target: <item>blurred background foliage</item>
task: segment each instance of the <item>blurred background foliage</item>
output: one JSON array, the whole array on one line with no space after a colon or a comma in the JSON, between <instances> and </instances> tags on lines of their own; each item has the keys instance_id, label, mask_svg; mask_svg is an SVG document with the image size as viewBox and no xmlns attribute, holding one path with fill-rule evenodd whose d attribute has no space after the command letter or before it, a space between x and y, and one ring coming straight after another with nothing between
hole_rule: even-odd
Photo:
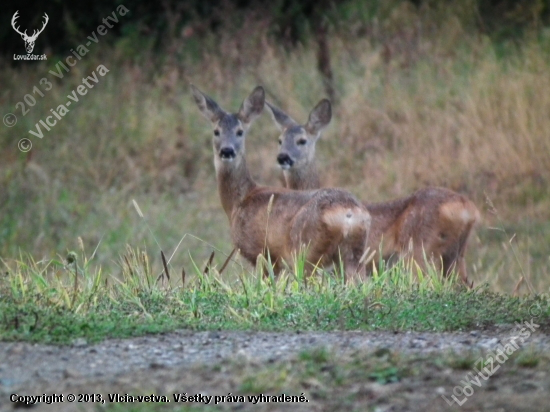
<instances>
[{"instance_id":1,"label":"blurred background foliage","mask_svg":"<svg viewBox=\"0 0 550 412\"><path fill-rule=\"evenodd\" d=\"M42 13L47 12L50 18L48 29L40 35L40 44L55 54L63 54L98 27L98 23L122 4L131 11L131 20L113 28L107 42L114 44L124 38L130 38L138 50L143 50L143 45L159 53L164 53L171 40L193 35L203 39L210 34L225 35L228 27L238 28L249 19L262 20L273 38L291 48L306 40L321 24L329 24L338 30L353 28L356 35L371 35L372 25L390 23L392 14L405 4L428 17L432 15L434 24L440 14L453 13L468 29L490 36L494 41L517 40L528 31L547 25L550 17L550 0L466 0L453 4L440 0L416 0L412 1L394 0L341 0L276 0L269 2L257 0L188 0L184 1L166 0L152 2L136 0L102 0L70 2L55 0L44 2L6 0L0 12L0 42L5 56L19 52L18 36L8 23L15 11L19 10L21 28L37 28L41 26Z\"/></svg>"}]
</instances>

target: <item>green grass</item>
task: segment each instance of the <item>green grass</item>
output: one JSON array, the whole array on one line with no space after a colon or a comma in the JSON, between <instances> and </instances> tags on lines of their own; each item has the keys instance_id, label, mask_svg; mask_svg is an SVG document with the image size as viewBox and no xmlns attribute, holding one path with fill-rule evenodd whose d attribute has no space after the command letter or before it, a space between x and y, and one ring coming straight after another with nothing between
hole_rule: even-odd
<instances>
[{"instance_id":1,"label":"green grass","mask_svg":"<svg viewBox=\"0 0 550 412\"><path fill-rule=\"evenodd\" d=\"M93 260L71 251L66 259L37 262L25 256L13 265L6 265L0 283L0 340L9 341L19 340L66 344L83 337L87 342L165 332L181 328L200 330L251 330L282 331L286 330L317 331L345 330L452 331L484 328L532 318L534 304L540 314L537 319L544 327L549 324L550 312L547 296L516 297L490 292L486 286L468 292L452 278L443 280L434 272L418 277L401 264L378 273L364 283L344 285L340 276L322 271L306 280L298 273L285 271L277 278L260 276L260 269L250 272L233 262L223 274L219 273L215 260L203 270L193 262L193 270L184 277L176 278L173 269L170 281L152 270L147 253L128 247L116 270L109 274L93 265Z\"/></svg>"}]
</instances>

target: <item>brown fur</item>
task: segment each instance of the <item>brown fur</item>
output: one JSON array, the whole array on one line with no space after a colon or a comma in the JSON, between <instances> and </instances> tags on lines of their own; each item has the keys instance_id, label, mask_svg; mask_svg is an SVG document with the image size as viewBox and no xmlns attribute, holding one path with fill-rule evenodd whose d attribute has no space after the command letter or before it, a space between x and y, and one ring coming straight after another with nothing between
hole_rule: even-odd
<instances>
[{"instance_id":1,"label":"brown fur","mask_svg":"<svg viewBox=\"0 0 550 412\"><path fill-rule=\"evenodd\" d=\"M472 230L480 220L480 213L474 204L464 196L445 188L432 187L419 190L410 196L388 202L364 203L372 218L368 247L373 254L368 267L382 259L390 263L399 258L409 256L425 271L425 257L447 276L452 270L456 270L463 282L470 286L464 261L464 256L468 239ZM320 132L331 120L330 102L323 100L311 111L307 124L300 125L282 111L269 104L273 118L282 131L280 139L281 145L279 156L283 153L286 157L284 173L286 187L297 190L320 188L320 181L314 159L316 141L320 136ZM311 119L315 119L314 128Z\"/></svg>"},{"instance_id":2,"label":"brown fur","mask_svg":"<svg viewBox=\"0 0 550 412\"><path fill-rule=\"evenodd\" d=\"M402 257L410 254L420 267L425 269L424 253L444 275L449 275L452 270L456 270L463 281L470 286L464 262L465 250L468 238L473 228L480 220L479 212L473 203L462 195L444 188L431 187L418 190L412 196L388 202L365 204L372 216L371 235L369 239L369 246L374 246L382 244L382 258L389 261L392 257ZM412 251L408 250L412 240ZM377 261L378 255L373 258Z\"/></svg>"},{"instance_id":3,"label":"brown fur","mask_svg":"<svg viewBox=\"0 0 550 412\"><path fill-rule=\"evenodd\" d=\"M290 264L303 246L308 246L306 260L309 264L308 271L318 264L323 267L338 263L341 255L344 265L346 277L356 276L360 269L359 261L366 247L371 218L365 207L350 193L341 189L321 189L309 191L299 191L282 188L260 186L253 181L247 168L244 153L244 141L245 133L253 119L260 113L263 106L263 89L257 88L245 101L238 114L224 113L215 102L192 86L194 98L201 111L214 125L216 133L213 143L218 187L221 202L230 222L231 234L234 245L249 262L256 264L257 257L268 253L277 273L286 264ZM235 157L230 160L223 157L229 152Z\"/></svg>"}]
</instances>

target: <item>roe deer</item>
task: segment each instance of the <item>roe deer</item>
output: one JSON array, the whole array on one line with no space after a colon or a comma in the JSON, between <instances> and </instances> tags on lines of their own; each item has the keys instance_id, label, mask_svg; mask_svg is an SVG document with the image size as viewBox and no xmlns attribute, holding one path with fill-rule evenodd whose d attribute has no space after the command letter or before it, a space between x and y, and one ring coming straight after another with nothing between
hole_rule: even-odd
<instances>
[{"instance_id":1,"label":"roe deer","mask_svg":"<svg viewBox=\"0 0 550 412\"><path fill-rule=\"evenodd\" d=\"M469 284L464 259L466 245L472 228L480 221L480 214L475 205L465 197L448 189L431 187L419 190L407 197L385 202L364 204L372 217L369 245L374 262L378 261L380 250L382 259L389 262L406 255L412 243L412 257L421 268L425 269L425 257L432 259L435 266L447 276L455 268L464 283L471 288L474 282ZM320 187L319 176L315 164L315 147L323 129L328 125L332 117L330 100L322 99L311 112L306 125L300 125L283 111L266 102L274 120L282 133L279 139L280 147L277 160L283 171L287 188L298 190L305 189L311 190Z\"/></svg>"},{"instance_id":2,"label":"roe deer","mask_svg":"<svg viewBox=\"0 0 550 412\"><path fill-rule=\"evenodd\" d=\"M364 205L349 192L341 189L321 189L309 191L297 191L284 188L261 186L254 182L247 168L245 154L245 136L251 124L264 108L265 91L260 85L245 99L237 113L227 113L212 99L191 84L193 97L201 112L213 125L213 138L214 160L219 194L222 206L229 220L231 235L234 245L249 262L255 265L259 255L268 253L274 265L274 272L279 273L285 263L290 264L303 247L307 245L306 261L308 274L312 265L324 267L337 263L341 257L344 267L346 280L358 275L363 266L361 260L366 250L371 218Z\"/></svg>"}]
</instances>

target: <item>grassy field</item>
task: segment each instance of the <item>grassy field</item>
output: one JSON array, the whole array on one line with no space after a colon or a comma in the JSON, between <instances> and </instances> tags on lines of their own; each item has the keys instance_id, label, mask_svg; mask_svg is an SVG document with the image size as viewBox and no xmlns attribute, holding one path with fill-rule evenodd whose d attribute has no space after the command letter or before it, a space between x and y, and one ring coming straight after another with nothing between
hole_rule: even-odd
<instances>
[{"instance_id":1,"label":"grassy field","mask_svg":"<svg viewBox=\"0 0 550 412\"><path fill-rule=\"evenodd\" d=\"M182 328L201 330L231 329L242 330L382 330L451 331L490 327L536 317L544 329L550 325L550 301L548 296L514 297L489 291L489 286L466 292L454 277L444 280L435 271L424 277L402 263L378 273L368 282L351 285L344 284L343 277L333 273L322 272L314 278L304 278L300 260L294 271L286 271L276 280L271 273L267 278L261 275L262 268L250 272L235 264L216 263L215 258L203 268L193 262L193 273L172 273L169 280L163 272L160 277L152 271L147 253L129 248L120 260L122 275L118 278L95 267L91 261L72 251L65 261L34 262L31 258L20 261L0 279L0 340L21 340L67 344L79 339L92 343L108 338L137 336L143 334L164 332ZM229 273L223 275L224 265Z\"/></svg>"},{"instance_id":2,"label":"grassy field","mask_svg":"<svg viewBox=\"0 0 550 412\"><path fill-rule=\"evenodd\" d=\"M452 330L477 322L508 322L526 315L521 308L531 302L491 293L543 294L550 291L550 197L548 193L550 178L550 95L550 31L539 26L515 41L496 41L470 27L471 16L463 9L421 11L404 5L387 12L377 25L367 21L359 2L341 11L346 22L331 29L329 40L335 95L333 119L317 149L325 185L346 187L363 200L378 201L404 196L426 185L442 185L471 197L482 212L483 223L471 240L467 260L470 277L485 290L479 296L425 287L425 312L414 314L406 303L416 299L415 292L394 291L375 283L348 289L319 280L321 295L289 273L286 287L259 280L238 258L224 273L193 288L181 288L179 275L184 267L190 282L198 282L205 260L216 250L217 268L231 251L228 225L217 196L209 128L192 101L187 83L193 82L228 110L235 110L256 84L265 86L269 100L303 122L309 111L326 94L322 77L316 69L316 46L312 38L289 51L274 41L262 21L249 20L238 30L226 26L224 36L187 34L168 41L167 53L160 55L145 48L138 53L124 38L114 47L97 45L60 80L49 72L63 56L49 56L48 61L14 69L5 62L0 64L1 112L17 114L17 125L0 128L0 254L2 261L2 338L66 342L70 335L100 338L113 335L113 325L136 324L149 332L179 327L220 327L305 328L410 328ZM280 186L282 178L275 162L277 130L266 113L251 129L246 155L255 180ZM109 70L42 139L28 134L101 65ZM160 250L167 255L173 280L167 290L151 285L162 270ZM399 309L385 316L377 306L365 321L365 299ZM74 268L66 263L67 252L74 251L83 270L74 286ZM244 284L263 284L255 296L262 304L253 310ZM323 307L331 307L336 315L320 323L310 316ZM441 309L448 300L464 309L460 320ZM15 105L31 93L36 101L25 116ZM16 148L20 138L31 138L33 149L25 154ZM117 334L128 336L142 329L117 327ZM53 317L61 316L59 332L50 328ZM492 304L511 307L500 313ZM52 83L46 91L43 78ZM36 85L45 96L33 92Z\"/></svg>"}]
</instances>

